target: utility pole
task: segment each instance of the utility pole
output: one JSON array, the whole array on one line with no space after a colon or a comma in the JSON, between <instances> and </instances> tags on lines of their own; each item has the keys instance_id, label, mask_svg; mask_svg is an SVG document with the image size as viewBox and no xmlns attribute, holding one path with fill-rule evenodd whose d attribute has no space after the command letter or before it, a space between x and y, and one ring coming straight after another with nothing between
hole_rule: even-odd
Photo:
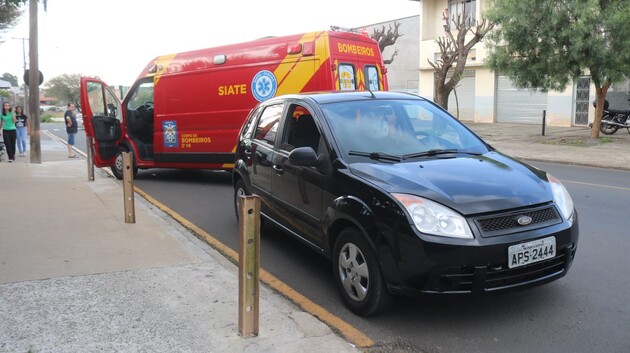
<instances>
[{"instance_id":1,"label":"utility pole","mask_svg":"<svg viewBox=\"0 0 630 353\"><path fill-rule=\"evenodd\" d=\"M39 87L40 81L38 59L38 24L37 20L38 0L29 0L29 67L29 91L30 95L29 97L30 117L29 122L31 125L30 148L30 162L33 163L41 164L41 147L40 124L39 97Z\"/></svg>"},{"instance_id":2,"label":"utility pole","mask_svg":"<svg viewBox=\"0 0 630 353\"><path fill-rule=\"evenodd\" d=\"M24 99L23 103L24 109L24 113L28 116L30 116L29 102L28 95L28 89L26 84L24 84ZM23 69L25 73L27 69L26 55L25 52L25 41L29 39L27 38L20 38L12 37L12 39L21 40L22 40L23 52Z\"/></svg>"}]
</instances>

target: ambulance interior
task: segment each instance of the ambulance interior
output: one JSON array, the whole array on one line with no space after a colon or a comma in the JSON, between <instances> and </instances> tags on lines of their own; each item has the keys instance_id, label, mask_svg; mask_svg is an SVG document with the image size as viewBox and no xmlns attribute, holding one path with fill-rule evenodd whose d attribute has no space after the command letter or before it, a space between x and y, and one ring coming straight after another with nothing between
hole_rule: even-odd
<instances>
[{"instance_id":1,"label":"ambulance interior","mask_svg":"<svg viewBox=\"0 0 630 353\"><path fill-rule=\"evenodd\" d=\"M144 82L139 84L131 94L131 98L127 102L127 122L126 120L128 134L135 144L138 150L139 158L145 160L151 160L155 157L153 156L154 122L154 98L153 81L151 78L150 82Z\"/></svg>"}]
</instances>

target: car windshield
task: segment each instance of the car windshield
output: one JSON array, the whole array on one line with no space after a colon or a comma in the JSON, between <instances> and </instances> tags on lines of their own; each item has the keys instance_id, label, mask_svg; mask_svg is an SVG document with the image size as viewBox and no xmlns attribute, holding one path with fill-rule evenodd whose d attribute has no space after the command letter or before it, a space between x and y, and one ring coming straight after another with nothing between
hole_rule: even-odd
<instances>
[{"instance_id":1,"label":"car windshield","mask_svg":"<svg viewBox=\"0 0 630 353\"><path fill-rule=\"evenodd\" d=\"M334 139L345 156L354 156L385 161L401 161L419 158L447 158L461 153L474 154L481 154L489 151L484 143L454 118L428 101L417 99L407 99L385 100L366 100L355 102L342 102L326 104L322 106L329 124L334 134Z\"/></svg>"}]
</instances>

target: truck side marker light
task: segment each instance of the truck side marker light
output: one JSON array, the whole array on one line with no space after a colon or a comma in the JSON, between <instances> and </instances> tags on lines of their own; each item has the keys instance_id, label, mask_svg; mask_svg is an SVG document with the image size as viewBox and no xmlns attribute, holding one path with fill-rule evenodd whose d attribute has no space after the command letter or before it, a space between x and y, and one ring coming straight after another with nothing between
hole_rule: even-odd
<instances>
[{"instance_id":1,"label":"truck side marker light","mask_svg":"<svg viewBox=\"0 0 630 353\"><path fill-rule=\"evenodd\" d=\"M302 44L300 43L294 43L296 44L292 44L287 47L287 53L290 54L298 54L302 52Z\"/></svg>"}]
</instances>

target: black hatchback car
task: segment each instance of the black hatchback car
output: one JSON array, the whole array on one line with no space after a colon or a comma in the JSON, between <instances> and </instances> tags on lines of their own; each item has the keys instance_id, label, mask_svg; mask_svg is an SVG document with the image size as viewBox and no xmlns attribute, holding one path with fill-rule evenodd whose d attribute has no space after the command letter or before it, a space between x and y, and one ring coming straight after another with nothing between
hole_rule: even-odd
<instances>
[{"instance_id":1,"label":"black hatchback car","mask_svg":"<svg viewBox=\"0 0 630 353\"><path fill-rule=\"evenodd\" d=\"M563 185L550 174L500 153L437 105L418 96L403 93L362 91L303 94L277 97L261 103L251 111L240 132L233 175L236 203L240 195L257 194L261 199L261 215L332 260L334 279L347 306L358 315L367 316L383 310L392 302L393 294L447 293L454 294L497 292L547 283L565 276L576 254L579 233L577 214L571 198Z\"/></svg>"}]
</instances>

